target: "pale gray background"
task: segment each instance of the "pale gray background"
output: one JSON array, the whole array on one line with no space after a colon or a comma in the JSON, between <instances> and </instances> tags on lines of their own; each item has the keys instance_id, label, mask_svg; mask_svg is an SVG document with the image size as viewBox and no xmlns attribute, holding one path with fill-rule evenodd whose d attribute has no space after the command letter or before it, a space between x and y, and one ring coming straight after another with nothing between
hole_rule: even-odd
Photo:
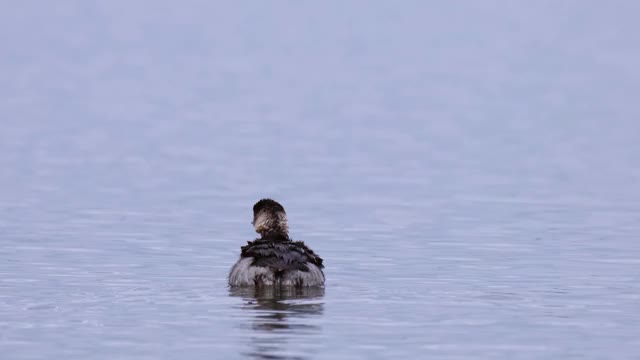
<instances>
[{"instance_id":1,"label":"pale gray background","mask_svg":"<svg viewBox=\"0 0 640 360\"><path fill-rule=\"evenodd\" d=\"M640 78L640 1L260 1L243 3L207 1L4 1L0 13L0 344L3 359L229 359L243 358L346 359L632 359L640 356L640 112L638 107ZM326 294L277 302L260 302L229 292L224 279L242 244L254 238L250 224L252 203L267 195L285 204L294 238L307 241L326 260Z\"/></svg>"}]
</instances>

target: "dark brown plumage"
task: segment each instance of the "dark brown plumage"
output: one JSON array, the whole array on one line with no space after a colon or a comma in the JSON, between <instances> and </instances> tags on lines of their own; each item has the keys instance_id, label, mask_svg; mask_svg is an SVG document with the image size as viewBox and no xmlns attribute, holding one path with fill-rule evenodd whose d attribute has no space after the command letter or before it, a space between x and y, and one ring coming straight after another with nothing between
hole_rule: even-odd
<instances>
[{"instance_id":1,"label":"dark brown plumage","mask_svg":"<svg viewBox=\"0 0 640 360\"><path fill-rule=\"evenodd\" d=\"M288 237L280 236L272 236L272 237L256 239L255 241L249 241L246 245L241 247L241 257L251 257L254 259L251 265L271 268L275 270L297 270L308 271L307 262L315 265L320 269L324 268L323 263L323 259L317 255L301 241L292 241Z\"/></svg>"}]
</instances>

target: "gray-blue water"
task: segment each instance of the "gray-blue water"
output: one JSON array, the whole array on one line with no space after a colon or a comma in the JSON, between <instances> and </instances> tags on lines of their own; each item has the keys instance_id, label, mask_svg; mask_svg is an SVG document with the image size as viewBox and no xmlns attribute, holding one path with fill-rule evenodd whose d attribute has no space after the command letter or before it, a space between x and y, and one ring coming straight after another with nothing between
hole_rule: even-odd
<instances>
[{"instance_id":1,"label":"gray-blue water","mask_svg":"<svg viewBox=\"0 0 640 360\"><path fill-rule=\"evenodd\" d=\"M5 3L0 12L0 347L3 359L623 359L640 358L640 31L638 2L550 1L525 2L345 1L228 3L204 1L78 1ZM265 196L276 198L287 208L293 238L305 241L326 260L327 285L324 291L255 294L227 289L225 277L244 243L253 239L251 206Z\"/></svg>"}]
</instances>

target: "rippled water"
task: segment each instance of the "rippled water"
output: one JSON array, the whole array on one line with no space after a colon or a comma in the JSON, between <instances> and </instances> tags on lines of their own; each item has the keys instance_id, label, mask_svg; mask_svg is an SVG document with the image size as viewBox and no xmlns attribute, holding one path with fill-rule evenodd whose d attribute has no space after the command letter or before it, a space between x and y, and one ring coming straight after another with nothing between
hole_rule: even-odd
<instances>
[{"instance_id":1,"label":"rippled water","mask_svg":"<svg viewBox=\"0 0 640 360\"><path fill-rule=\"evenodd\" d=\"M631 359L640 355L640 174L639 47L636 3L564 2L540 1L527 5L488 1L480 3L373 2L267 3L234 6L213 2L71 2L10 4L0 14L0 170L0 347L4 359L357 359L422 358L472 359ZM252 240L251 207L258 198L273 197L287 208L293 238L305 241L326 260L326 289L285 292L229 291L225 277L245 241Z\"/></svg>"}]
</instances>

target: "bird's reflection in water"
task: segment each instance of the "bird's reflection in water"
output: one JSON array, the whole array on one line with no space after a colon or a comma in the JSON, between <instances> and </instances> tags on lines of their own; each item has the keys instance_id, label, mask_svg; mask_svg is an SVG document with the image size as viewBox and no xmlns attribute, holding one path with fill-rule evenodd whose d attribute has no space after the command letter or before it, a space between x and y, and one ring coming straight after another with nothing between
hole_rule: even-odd
<instances>
[{"instance_id":1,"label":"bird's reflection in water","mask_svg":"<svg viewBox=\"0 0 640 360\"><path fill-rule=\"evenodd\" d=\"M251 350L245 354L252 358L261 359L306 359L309 355L313 355L314 343L314 338L320 334L321 328L318 321L323 312L323 304L324 288L235 288L230 290L230 296L243 298L242 308L247 311L250 322L249 327L251 331Z\"/></svg>"}]
</instances>

